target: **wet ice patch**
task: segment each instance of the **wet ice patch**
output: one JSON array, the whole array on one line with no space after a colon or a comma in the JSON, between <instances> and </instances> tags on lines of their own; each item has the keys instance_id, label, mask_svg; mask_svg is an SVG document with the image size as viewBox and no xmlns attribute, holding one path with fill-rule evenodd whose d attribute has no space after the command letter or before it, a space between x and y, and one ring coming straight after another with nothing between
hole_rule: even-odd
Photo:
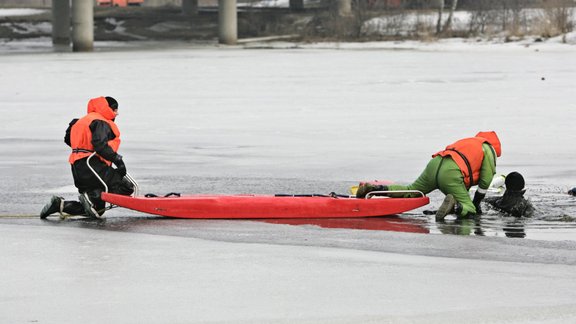
<instances>
[{"instance_id":1,"label":"wet ice patch","mask_svg":"<svg viewBox=\"0 0 576 324\"><path fill-rule=\"evenodd\" d=\"M565 187L548 185L530 184L525 196L535 208L535 214L531 217L514 217L492 208L487 204L483 203L483 214L475 219L458 219L453 215L447 216L444 222L436 222L430 217L426 225L432 234L448 234L470 236L522 238L534 240L561 241L574 241L576 237L576 198L567 194ZM434 191L432 197L443 196ZM434 201L430 204L438 206L438 202ZM489 192L488 196L499 196Z\"/></svg>"},{"instance_id":2,"label":"wet ice patch","mask_svg":"<svg viewBox=\"0 0 576 324\"><path fill-rule=\"evenodd\" d=\"M3 50L2 52L12 52L10 53L36 51L40 50L44 51L53 49L51 37L36 37L38 38L33 38L14 40L10 40L0 39L0 44Z\"/></svg>"}]
</instances>

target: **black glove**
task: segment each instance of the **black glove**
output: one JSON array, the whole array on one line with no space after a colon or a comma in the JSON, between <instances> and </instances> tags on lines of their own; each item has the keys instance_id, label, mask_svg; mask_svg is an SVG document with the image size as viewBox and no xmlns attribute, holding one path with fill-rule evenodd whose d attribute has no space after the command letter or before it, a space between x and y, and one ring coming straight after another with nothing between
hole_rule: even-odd
<instances>
[{"instance_id":1,"label":"black glove","mask_svg":"<svg viewBox=\"0 0 576 324\"><path fill-rule=\"evenodd\" d=\"M116 166L116 172L122 177L124 177L125 176L127 172L125 164L123 161L122 156L119 154L117 154L113 162Z\"/></svg>"},{"instance_id":2,"label":"black glove","mask_svg":"<svg viewBox=\"0 0 576 324\"><path fill-rule=\"evenodd\" d=\"M482 213L481 204L480 204L483 199L484 199L486 195L485 193L481 193L477 191L476 192L474 196L473 203L476 209L476 213L477 215L481 215Z\"/></svg>"}]
</instances>

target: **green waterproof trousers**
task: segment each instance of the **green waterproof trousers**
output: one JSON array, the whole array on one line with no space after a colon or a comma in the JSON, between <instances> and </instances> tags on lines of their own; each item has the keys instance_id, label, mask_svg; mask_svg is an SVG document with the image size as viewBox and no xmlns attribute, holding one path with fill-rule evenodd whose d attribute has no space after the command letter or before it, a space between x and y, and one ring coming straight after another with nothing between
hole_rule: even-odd
<instances>
[{"instance_id":1,"label":"green waterproof trousers","mask_svg":"<svg viewBox=\"0 0 576 324\"><path fill-rule=\"evenodd\" d=\"M390 191L408 190L417 190L427 194L438 188L444 195L452 194L456 200L462 207L459 217L464 217L470 214L476 214L476 209L472 201L465 185L462 173L457 164L449 157L435 156L428 164L420 176L410 185L388 185ZM416 196L416 194L405 194L404 197Z\"/></svg>"}]
</instances>

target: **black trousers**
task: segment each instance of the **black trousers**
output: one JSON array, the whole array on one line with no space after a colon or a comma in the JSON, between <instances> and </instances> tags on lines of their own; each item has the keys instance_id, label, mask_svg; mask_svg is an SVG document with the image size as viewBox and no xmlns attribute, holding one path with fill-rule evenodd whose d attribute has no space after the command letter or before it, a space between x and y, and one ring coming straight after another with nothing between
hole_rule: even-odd
<instances>
[{"instance_id":1,"label":"black trousers","mask_svg":"<svg viewBox=\"0 0 576 324\"><path fill-rule=\"evenodd\" d=\"M71 167L74 183L80 194L86 193L100 215L104 214L105 208L105 203L101 198L101 193L106 189L102 183L88 166L87 161L88 157L75 162ZM125 179L113 168L105 163L97 157L90 158L90 165L99 176L106 184L108 188L108 192L124 195L129 195L133 193L134 189L132 183ZM73 215L83 215L85 212L80 202L74 201L65 201L64 212Z\"/></svg>"}]
</instances>

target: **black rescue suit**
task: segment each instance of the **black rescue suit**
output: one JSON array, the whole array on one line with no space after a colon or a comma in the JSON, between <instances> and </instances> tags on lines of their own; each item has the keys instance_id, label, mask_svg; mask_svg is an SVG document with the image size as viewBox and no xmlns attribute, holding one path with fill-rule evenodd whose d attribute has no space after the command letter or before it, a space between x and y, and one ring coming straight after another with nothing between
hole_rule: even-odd
<instances>
[{"instance_id":1,"label":"black rescue suit","mask_svg":"<svg viewBox=\"0 0 576 324\"><path fill-rule=\"evenodd\" d=\"M495 209L501 212L503 212L515 217L531 217L535 214L535 209L529 200L524 197L525 190L520 190L518 191L514 190L506 189L502 197L489 197L484 200Z\"/></svg>"}]
</instances>

